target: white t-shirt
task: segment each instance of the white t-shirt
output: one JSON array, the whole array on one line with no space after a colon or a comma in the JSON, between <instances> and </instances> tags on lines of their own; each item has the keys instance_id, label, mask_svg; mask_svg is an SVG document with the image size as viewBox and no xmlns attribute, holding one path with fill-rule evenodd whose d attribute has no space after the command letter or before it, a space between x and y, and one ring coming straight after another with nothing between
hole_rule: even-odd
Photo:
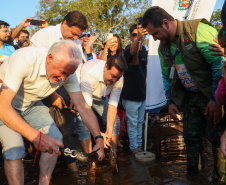
<instances>
[{"instance_id":1,"label":"white t-shirt","mask_svg":"<svg viewBox=\"0 0 226 185\"><path fill-rule=\"evenodd\" d=\"M38 101L43 99L47 97L63 85L68 92L75 92L80 91L79 84L75 73L68 76L65 82L60 81L56 84L52 84L48 79L46 73L46 58L48 49L44 48L37 48L32 46L17 50L10 56L8 60L4 62L0 69L0 74L4 75L5 72L5 78L1 77L6 85L12 90L17 93L11 105L16 109L24 111L25 110L34 104ZM6 72L3 71L6 70Z\"/></svg>"},{"instance_id":2,"label":"white t-shirt","mask_svg":"<svg viewBox=\"0 0 226 185\"><path fill-rule=\"evenodd\" d=\"M101 60L97 59L87 61L85 64L83 64L80 70L76 69L77 76L80 76L79 83L80 81L80 87L87 104L90 106L92 106L93 99L98 100L100 100L107 95L110 94L109 104L113 105L113 106L117 107L123 85L123 77L122 77L116 82L110 85L105 85L103 77L104 72L104 68L106 61Z\"/></svg>"},{"instance_id":3,"label":"white t-shirt","mask_svg":"<svg viewBox=\"0 0 226 185\"><path fill-rule=\"evenodd\" d=\"M36 47L41 47L50 48L53 44L62 40L64 40L64 39L61 32L61 24L59 24L55 26L50 26L42 29L37 32L32 36L31 41L32 45ZM82 54L82 57L85 63L87 60L83 53L83 52L80 40L78 39L73 41L76 43L74 44L78 45L80 50Z\"/></svg>"}]
</instances>

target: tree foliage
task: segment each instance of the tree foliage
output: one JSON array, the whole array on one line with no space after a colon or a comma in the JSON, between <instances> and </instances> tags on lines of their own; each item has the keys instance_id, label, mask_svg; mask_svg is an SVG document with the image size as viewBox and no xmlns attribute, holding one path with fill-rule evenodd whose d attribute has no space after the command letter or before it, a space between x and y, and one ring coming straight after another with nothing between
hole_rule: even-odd
<instances>
[{"instance_id":1,"label":"tree foliage","mask_svg":"<svg viewBox=\"0 0 226 185\"><path fill-rule=\"evenodd\" d=\"M218 10L214 11L211 17L210 21L215 28L219 31L222 26L221 17L221 10L220 9L216 9Z\"/></svg>"},{"instance_id":2,"label":"tree foliage","mask_svg":"<svg viewBox=\"0 0 226 185\"><path fill-rule=\"evenodd\" d=\"M136 17L140 17L144 14L145 10L151 6L151 0L40 0L39 3L38 10L35 17L38 18L45 19L50 25L54 25L59 24L67 13L71 11L77 10L83 13L87 18L89 25L88 33L96 32L100 34L100 35L97 41L98 48L101 47L106 38L106 33L113 33L118 34L122 37L123 35L125 39L124 47L128 43L129 29L131 25L136 23Z\"/></svg>"}]
</instances>

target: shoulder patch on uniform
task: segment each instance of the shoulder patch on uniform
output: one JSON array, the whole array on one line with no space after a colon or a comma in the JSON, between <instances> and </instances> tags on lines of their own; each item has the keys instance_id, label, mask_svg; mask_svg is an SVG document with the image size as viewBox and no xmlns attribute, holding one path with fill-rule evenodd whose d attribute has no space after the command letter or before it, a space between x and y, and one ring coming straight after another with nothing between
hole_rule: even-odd
<instances>
[{"instance_id":1,"label":"shoulder patch on uniform","mask_svg":"<svg viewBox=\"0 0 226 185\"><path fill-rule=\"evenodd\" d=\"M192 43L185 46L186 50L190 50L192 48L192 44Z\"/></svg>"},{"instance_id":2,"label":"shoulder patch on uniform","mask_svg":"<svg viewBox=\"0 0 226 185\"><path fill-rule=\"evenodd\" d=\"M185 43L189 43L190 40L189 39L187 36L184 37Z\"/></svg>"}]
</instances>

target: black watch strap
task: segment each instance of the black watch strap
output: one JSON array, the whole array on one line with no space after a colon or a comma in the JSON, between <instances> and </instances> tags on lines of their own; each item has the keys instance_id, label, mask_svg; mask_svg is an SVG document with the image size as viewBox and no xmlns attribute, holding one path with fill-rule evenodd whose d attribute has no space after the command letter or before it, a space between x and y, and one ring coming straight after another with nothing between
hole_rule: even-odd
<instances>
[{"instance_id":1,"label":"black watch strap","mask_svg":"<svg viewBox=\"0 0 226 185\"><path fill-rule=\"evenodd\" d=\"M95 142L98 138L102 138L103 140L103 136L101 135L99 135L94 138Z\"/></svg>"}]
</instances>

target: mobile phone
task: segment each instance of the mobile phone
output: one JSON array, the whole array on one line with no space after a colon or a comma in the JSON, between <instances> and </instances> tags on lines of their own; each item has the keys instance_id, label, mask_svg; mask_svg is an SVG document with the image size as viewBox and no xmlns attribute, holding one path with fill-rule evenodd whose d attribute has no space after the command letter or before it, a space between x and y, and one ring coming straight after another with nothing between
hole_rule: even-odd
<instances>
[{"instance_id":1,"label":"mobile phone","mask_svg":"<svg viewBox=\"0 0 226 185\"><path fill-rule=\"evenodd\" d=\"M142 17L138 17L137 19L136 17L137 24L140 25L142 24Z\"/></svg>"},{"instance_id":2,"label":"mobile phone","mask_svg":"<svg viewBox=\"0 0 226 185\"><path fill-rule=\"evenodd\" d=\"M107 41L113 38L113 33L107 33L107 38L106 39Z\"/></svg>"},{"instance_id":3,"label":"mobile phone","mask_svg":"<svg viewBox=\"0 0 226 185\"><path fill-rule=\"evenodd\" d=\"M41 26L42 25L42 21L38 20L33 20L35 19L31 20L30 19L30 24L33 25Z\"/></svg>"},{"instance_id":4,"label":"mobile phone","mask_svg":"<svg viewBox=\"0 0 226 185\"><path fill-rule=\"evenodd\" d=\"M89 39L89 43L88 41L87 46L91 46L95 40L99 37L99 34L95 32L94 32L90 35Z\"/></svg>"}]
</instances>

